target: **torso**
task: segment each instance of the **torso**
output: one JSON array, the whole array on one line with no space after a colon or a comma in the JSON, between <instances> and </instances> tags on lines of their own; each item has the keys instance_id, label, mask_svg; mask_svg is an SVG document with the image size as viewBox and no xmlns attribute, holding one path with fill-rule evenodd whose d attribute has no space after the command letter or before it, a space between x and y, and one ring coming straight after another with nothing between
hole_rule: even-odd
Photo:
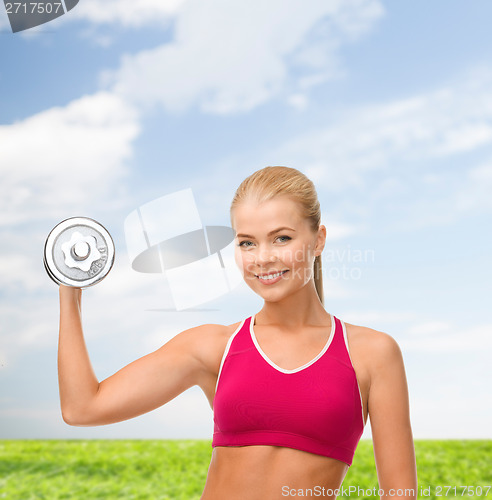
<instances>
[{"instance_id":1,"label":"torso","mask_svg":"<svg viewBox=\"0 0 492 500\"><path fill-rule=\"evenodd\" d=\"M297 496L301 496L299 490L318 488L320 492L339 488L348 470L348 465L338 460L294 449L274 446L250 446L234 447L218 446L213 449L212 456L202 500L238 499L270 500L285 498L289 490L295 490ZM299 333L280 332L264 327L255 326L256 338L263 351L274 363L285 369L294 369L310 361L320 352L327 340L332 325L321 328L311 328L303 332L301 343ZM374 330L345 323L350 355L361 393L364 421L367 421L370 380L369 356L364 356L371 334ZM204 354L204 361L207 365L207 375L203 377L202 389L206 395L212 408L221 360L228 341L241 322L226 326L218 326L212 343ZM323 498L330 498L325 493Z\"/></svg>"}]
</instances>

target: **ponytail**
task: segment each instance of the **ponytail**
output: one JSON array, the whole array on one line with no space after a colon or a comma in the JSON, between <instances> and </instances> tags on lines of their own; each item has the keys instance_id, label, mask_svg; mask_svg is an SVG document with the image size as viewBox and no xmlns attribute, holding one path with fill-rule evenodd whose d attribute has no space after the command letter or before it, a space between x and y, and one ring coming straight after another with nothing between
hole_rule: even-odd
<instances>
[{"instance_id":1,"label":"ponytail","mask_svg":"<svg viewBox=\"0 0 492 500\"><path fill-rule=\"evenodd\" d=\"M314 266L314 281L316 290L321 303L324 307L324 296L323 287L322 268L321 255L315 257Z\"/></svg>"}]
</instances>

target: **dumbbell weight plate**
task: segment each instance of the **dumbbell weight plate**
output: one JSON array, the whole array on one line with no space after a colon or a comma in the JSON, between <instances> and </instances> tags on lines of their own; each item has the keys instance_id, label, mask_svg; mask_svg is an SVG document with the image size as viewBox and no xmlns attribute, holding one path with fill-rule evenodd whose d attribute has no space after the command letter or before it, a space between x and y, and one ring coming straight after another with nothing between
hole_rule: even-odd
<instances>
[{"instance_id":1,"label":"dumbbell weight plate","mask_svg":"<svg viewBox=\"0 0 492 500\"><path fill-rule=\"evenodd\" d=\"M110 271L114 262L115 250L113 241L108 231L99 223L92 219L83 217L75 217L64 220L52 229L45 243L43 260L47 273L55 283L81 288L86 288L100 282Z\"/></svg>"}]
</instances>

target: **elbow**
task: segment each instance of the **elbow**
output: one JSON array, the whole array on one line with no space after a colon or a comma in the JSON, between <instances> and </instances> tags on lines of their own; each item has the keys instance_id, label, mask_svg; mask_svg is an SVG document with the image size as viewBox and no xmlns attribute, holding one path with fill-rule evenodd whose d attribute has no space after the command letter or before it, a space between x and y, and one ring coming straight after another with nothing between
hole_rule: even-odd
<instances>
[{"instance_id":1,"label":"elbow","mask_svg":"<svg viewBox=\"0 0 492 500\"><path fill-rule=\"evenodd\" d=\"M66 409L62 409L62 418L64 422L68 425L73 426L80 426L81 424L79 419L77 419L77 414Z\"/></svg>"},{"instance_id":2,"label":"elbow","mask_svg":"<svg viewBox=\"0 0 492 500\"><path fill-rule=\"evenodd\" d=\"M67 409L62 409L62 418L64 422L68 425L76 427L92 426L96 424L91 424L90 420L87 415L83 412L79 411L71 411Z\"/></svg>"},{"instance_id":3,"label":"elbow","mask_svg":"<svg viewBox=\"0 0 492 500\"><path fill-rule=\"evenodd\" d=\"M73 415L66 410L62 410L62 418L63 420L67 425L74 426L76 425Z\"/></svg>"}]
</instances>

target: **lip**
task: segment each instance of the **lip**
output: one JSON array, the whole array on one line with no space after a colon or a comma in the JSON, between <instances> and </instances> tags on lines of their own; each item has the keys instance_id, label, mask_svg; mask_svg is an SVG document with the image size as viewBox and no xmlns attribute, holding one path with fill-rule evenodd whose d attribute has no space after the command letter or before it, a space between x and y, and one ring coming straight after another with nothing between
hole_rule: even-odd
<instances>
[{"instance_id":1,"label":"lip","mask_svg":"<svg viewBox=\"0 0 492 500\"><path fill-rule=\"evenodd\" d=\"M255 275L255 276L262 284L269 285L276 283L282 279L283 275L287 273L288 271L289 270L285 270L283 271L279 271L271 272L267 274L259 275ZM276 278L272 279L263 279L259 276L270 276L278 273L278 272L282 273Z\"/></svg>"}]
</instances>

